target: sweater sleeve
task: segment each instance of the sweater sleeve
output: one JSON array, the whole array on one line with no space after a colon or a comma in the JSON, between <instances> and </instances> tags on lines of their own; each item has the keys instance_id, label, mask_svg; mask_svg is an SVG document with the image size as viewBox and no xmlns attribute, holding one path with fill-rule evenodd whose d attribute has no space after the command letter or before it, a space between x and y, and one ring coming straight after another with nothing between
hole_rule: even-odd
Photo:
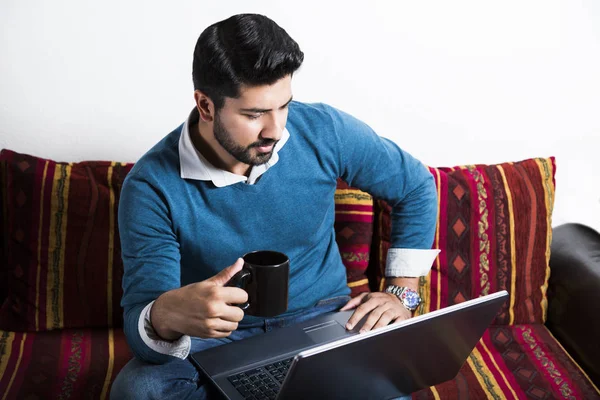
<instances>
[{"instance_id":1,"label":"sweater sleeve","mask_svg":"<svg viewBox=\"0 0 600 400\"><path fill-rule=\"evenodd\" d=\"M410 254L409 260L423 260L401 268L394 266L388 270L401 270L403 276L421 276L427 274L431 266L432 257L435 258L437 251L431 249L435 232L437 215L437 192L432 175L423 164L390 140L379 136L368 126L354 117L335 109L331 111L335 132L339 142L340 153L339 157L340 169L339 174L347 183L371 194L375 197L386 201L392 208L391 254ZM398 256L391 263L397 264ZM415 252L414 248L425 252Z\"/></svg>"},{"instance_id":2,"label":"sweater sleeve","mask_svg":"<svg viewBox=\"0 0 600 400\"><path fill-rule=\"evenodd\" d=\"M123 294L121 304L124 309L124 331L128 342L135 356L142 361L159 364L164 363L174 357L157 351L142 338L139 326L144 317L142 313L146 307L163 293L180 287L180 258L179 245L172 227L169 206L160 191L148 181L140 177L134 169L126 178L121 191L118 219L124 269L122 284Z\"/></svg>"}]
</instances>

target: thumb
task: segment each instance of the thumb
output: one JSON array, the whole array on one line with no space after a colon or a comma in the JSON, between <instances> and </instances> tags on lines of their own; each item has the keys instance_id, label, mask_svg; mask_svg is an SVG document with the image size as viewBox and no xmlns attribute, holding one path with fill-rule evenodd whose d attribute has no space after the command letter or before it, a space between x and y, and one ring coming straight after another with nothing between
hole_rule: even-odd
<instances>
[{"instance_id":1,"label":"thumb","mask_svg":"<svg viewBox=\"0 0 600 400\"><path fill-rule=\"evenodd\" d=\"M210 282L218 286L225 286L230 279L238 272L243 268L244 262L242 258L238 258L235 263L225 268L217 274L207 280L207 282Z\"/></svg>"}]
</instances>

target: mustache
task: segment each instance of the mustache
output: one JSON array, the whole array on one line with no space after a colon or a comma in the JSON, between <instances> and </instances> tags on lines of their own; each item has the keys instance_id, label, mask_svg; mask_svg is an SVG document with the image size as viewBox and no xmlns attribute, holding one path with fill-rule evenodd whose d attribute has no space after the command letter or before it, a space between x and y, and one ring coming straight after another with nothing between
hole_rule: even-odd
<instances>
[{"instance_id":1,"label":"mustache","mask_svg":"<svg viewBox=\"0 0 600 400\"><path fill-rule=\"evenodd\" d=\"M278 142L278 140L270 139L263 139L249 145L248 148L259 147L263 147L267 146L274 145Z\"/></svg>"}]
</instances>

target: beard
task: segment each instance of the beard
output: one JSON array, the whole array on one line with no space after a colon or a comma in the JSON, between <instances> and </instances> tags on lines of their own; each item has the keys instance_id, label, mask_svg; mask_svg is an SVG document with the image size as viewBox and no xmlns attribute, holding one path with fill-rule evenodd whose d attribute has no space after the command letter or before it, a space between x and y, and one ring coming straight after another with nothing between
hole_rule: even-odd
<instances>
[{"instance_id":1,"label":"beard","mask_svg":"<svg viewBox=\"0 0 600 400\"><path fill-rule=\"evenodd\" d=\"M266 146L273 145L273 149L277 141L270 139L262 139L245 147L235 142L232 136L222 124L218 112L215 116L213 127L215 139L226 151L238 161L251 166L255 166L264 164L270 160L273 154L273 150L268 153L262 153L253 149L262 146Z\"/></svg>"}]
</instances>

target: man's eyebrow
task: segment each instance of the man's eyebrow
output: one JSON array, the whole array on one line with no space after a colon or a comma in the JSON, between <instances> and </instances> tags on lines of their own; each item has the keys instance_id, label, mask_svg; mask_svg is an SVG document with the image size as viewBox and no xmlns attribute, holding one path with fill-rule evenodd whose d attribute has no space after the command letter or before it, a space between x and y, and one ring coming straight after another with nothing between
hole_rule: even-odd
<instances>
[{"instance_id":1,"label":"man's eyebrow","mask_svg":"<svg viewBox=\"0 0 600 400\"><path fill-rule=\"evenodd\" d=\"M271 109L251 108L243 108L239 110L243 112L254 113L263 113L268 112L273 110ZM292 101L293 99L293 95L285 104L280 107L280 109L282 109L289 105Z\"/></svg>"}]
</instances>

